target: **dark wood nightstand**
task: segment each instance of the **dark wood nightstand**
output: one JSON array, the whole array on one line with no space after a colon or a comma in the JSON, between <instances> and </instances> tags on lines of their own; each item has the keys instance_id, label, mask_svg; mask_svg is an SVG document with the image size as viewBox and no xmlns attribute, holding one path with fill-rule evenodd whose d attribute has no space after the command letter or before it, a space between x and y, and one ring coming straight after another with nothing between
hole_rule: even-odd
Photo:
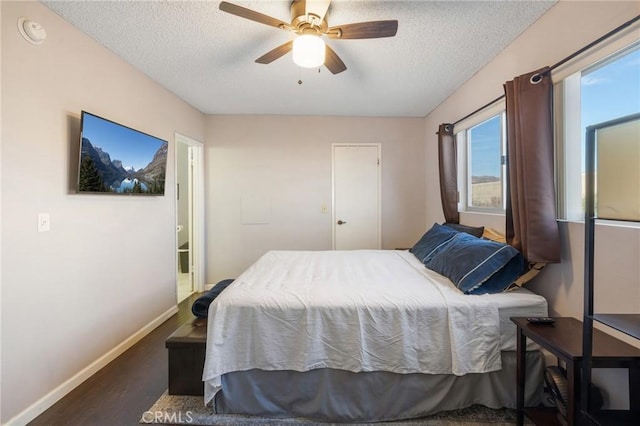
<instances>
[{"instance_id":1,"label":"dark wood nightstand","mask_svg":"<svg viewBox=\"0 0 640 426\"><path fill-rule=\"evenodd\" d=\"M539 410L535 408L524 408L524 400L526 339L529 338L554 355L566 365L568 392L567 423L570 426L581 424L579 403L580 389L580 372L582 365L582 343L583 325L581 321L573 318L555 318L555 324L530 324L525 317L514 317L510 319L517 325L517 425L523 425L525 413L537 425L551 425L550 421L555 421L559 426L560 422L554 416L549 416L548 410ZM599 330L594 329L593 336L593 354L592 365L596 368L629 368L629 404L631 411L640 413L640 350Z\"/></svg>"}]
</instances>

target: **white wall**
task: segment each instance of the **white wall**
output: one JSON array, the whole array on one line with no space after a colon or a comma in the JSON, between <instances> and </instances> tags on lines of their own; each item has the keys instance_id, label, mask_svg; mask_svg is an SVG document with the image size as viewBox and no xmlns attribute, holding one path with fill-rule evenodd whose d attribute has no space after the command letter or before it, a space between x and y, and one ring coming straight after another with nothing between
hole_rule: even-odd
<instances>
[{"instance_id":1,"label":"white wall","mask_svg":"<svg viewBox=\"0 0 640 426\"><path fill-rule=\"evenodd\" d=\"M424 120L420 118L370 118L279 116L207 116L205 147L207 250L207 283L212 284L223 278L235 277L267 250L274 249L305 250L328 250L332 246L331 185L331 143L382 143L382 248L410 247L425 232L424 163ZM259 196L270 200L270 219L268 224L246 225L241 224L241 198ZM322 205L327 206L327 213L322 213Z\"/></svg>"},{"instance_id":2,"label":"white wall","mask_svg":"<svg viewBox=\"0 0 640 426\"><path fill-rule=\"evenodd\" d=\"M427 222L440 221L443 216L441 206L433 201L439 198L436 131L440 123L456 121L482 105L503 94L503 83L518 75L555 63L640 13L640 2L584 2L560 1L485 67L426 117L426 164ZM596 289L596 309L615 309L619 312L640 312L640 289L637 284L640 273L640 229L613 227L600 227L596 236L597 251L596 280L602 287ZM582 223L560 222L559 226L562 240L562 263L548 266L532 283L528 286L548 299L551 315L582 318L583 306L584 229ZM611 392L606 396L612 407L623 406L626 402L625 383L623 378L615 387L621 392ZM488 218L465 214L460 221L474 225L482 224L486 220L494 227L504 228L502 217ZM638 342L609 330L613 334L637 346Z\"/></svg>"},{"instance_id":3,"label":"white wall","mask_svg":"<svg viewBox=\"0 0 640 426\"><path fill-rule=\"evenodd\" d=\"M202 141L204 134L204 116L127 64L37 2L2 2L2 205L2 419L2 424L32 406L39 400L175 305L176 301L175 201L173 148L174 130ZM75 194L80 113L83 109L162 138L170 143L165 197L125 197ZM16 22L23 15L42 24L49 36L40 47L29 43L18 34ZM39 211L51 214L51 232L36 233L36 218Z\"/></svg>"}]
</instances>

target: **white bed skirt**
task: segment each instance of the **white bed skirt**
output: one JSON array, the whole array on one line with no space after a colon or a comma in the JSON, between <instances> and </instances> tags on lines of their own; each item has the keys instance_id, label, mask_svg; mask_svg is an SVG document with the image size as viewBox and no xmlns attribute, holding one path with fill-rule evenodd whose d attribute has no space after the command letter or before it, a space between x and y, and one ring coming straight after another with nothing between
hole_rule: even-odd
<instances>
[{"instance_id":1,"label":"white bed skirt","mask_svg":"<svg viewBox=\"0 0 640 426\"><path fill-rule=\"evenodd\" d=\"M438 412L459 409L478 404L493 408L516 408L516 352L502 352L502 369L498 371L460 376L442 374L401 374L378 371L356 373L343 370L327 369L318 369L305 372L253 370L229 373L222 376L222 390L215 395L215 409L217 413L252 415L274 418L304 417L314 420L336 422L368 422L397 420L421 417ZM541 402L543 387L544 357L540 351L529 351L527 355L527 373L525 395L525 406L536 406Z\"/></svg>"}]
</instances>

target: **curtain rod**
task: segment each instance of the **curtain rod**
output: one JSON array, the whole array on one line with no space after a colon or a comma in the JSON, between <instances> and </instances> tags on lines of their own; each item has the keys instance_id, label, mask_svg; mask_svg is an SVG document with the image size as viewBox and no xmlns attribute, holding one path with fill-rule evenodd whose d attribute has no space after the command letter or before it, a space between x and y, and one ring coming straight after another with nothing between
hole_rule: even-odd
<instances>
[{"instance_id":1,"label":"curtain rod","mask_svg":"<svg viewBox=\"0 0 640 426\"><path fill-rule=\"evenodd\" d=\"M631 25L640 19L640 15L635 16L635 17L619 26L597 39L551 66L549 68L544 74L549 73L555 69L588 50ZM501 100L505 98L504 94L491 101L451 124L454 126ZM536 77L535 74L532 78Z\"/></svg>"}]
</instances>

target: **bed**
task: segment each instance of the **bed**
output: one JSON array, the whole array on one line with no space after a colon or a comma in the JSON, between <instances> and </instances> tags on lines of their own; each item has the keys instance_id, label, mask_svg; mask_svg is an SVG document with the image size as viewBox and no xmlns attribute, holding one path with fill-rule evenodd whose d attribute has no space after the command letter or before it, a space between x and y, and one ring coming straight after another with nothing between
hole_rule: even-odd
<instances>
[{"instance_id":1,"label":"bed","mask_svg":"<svg viewBox=\"0 0 640 426\"><path fill-rule=\"evenodd\" d=\"M523 288L495 294L465 295L450 279L425 267L423 260L407 250L355 250L351 251L269 251L237 278L209 307L206 356L203 378L205 385L205 403L213 405L216 412L275 417L304 417L325 421L384 421L418 417L441 411L481 404L494 408L515 406L515 327L508 318L515 316L547 316L547 304L544 298ZM528 405L538 405L542 392L543 357L534 345L529 347L525 398Z\"/></svg>"}]
</instances>

